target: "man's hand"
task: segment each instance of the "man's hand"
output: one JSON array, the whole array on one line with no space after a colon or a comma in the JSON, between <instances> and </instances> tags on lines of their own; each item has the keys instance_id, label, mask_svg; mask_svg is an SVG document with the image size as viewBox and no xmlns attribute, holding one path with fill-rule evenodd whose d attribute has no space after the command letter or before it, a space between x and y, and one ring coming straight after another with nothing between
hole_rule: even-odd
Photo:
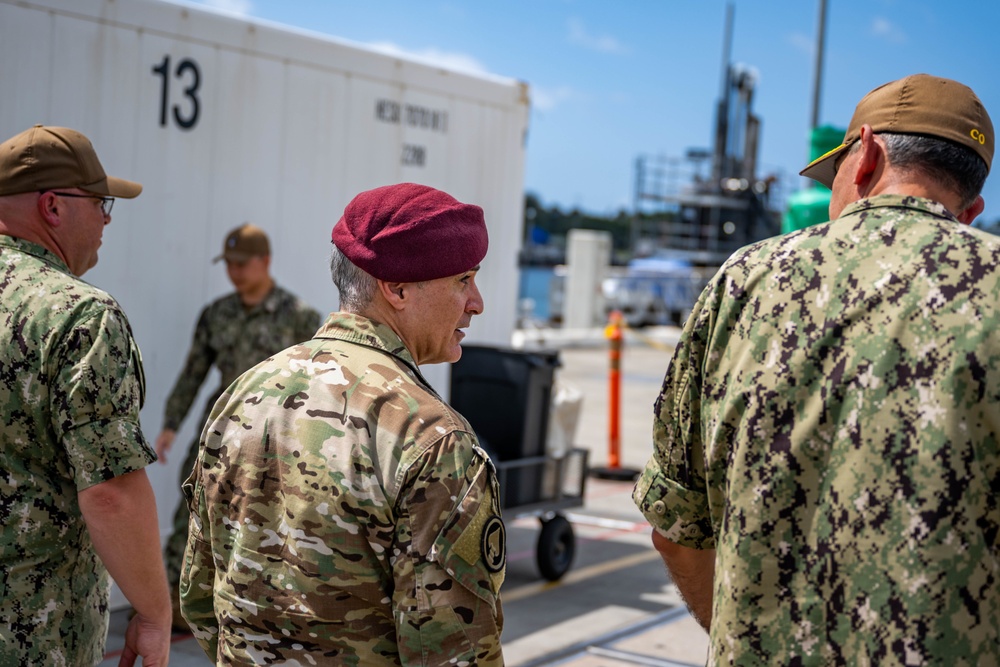
<instances>
[{"instance_id":1,"label":"man's hand","mask_svg":"<svg viewBox=\"0 0 1000 667\"><path fill-rule=\"evenodd\" d=\"M109 573L137 613L128 626L126 633L126 648L119 664L133 665L137 656L142 656L146 665L167 666L172 615L170 595L162 557L155 498L145 470L130 472L81 490L78 494L78 503L94 548Z\"/></svg>"},{"instance_id":2,"label":"man's hand","mask_svg":"<svg viewBox=\"0 0 1000 667\"><path fill-rule=\"evenodd\" d=\"M155 448L158 459L161 464L167 464L167 454L171 447L176 435L176 431L169 429L164 429L157 438L155 444Z\"/></svg>"},{"instance_id":3,"label":"man's hand","mask_svg":"<svg viewBox=\"0 0 1000 667\"><path fill-rule=\"evenodd\" d=\"M142 656L142 666L147 667L164 667L168 664L171 635L170 620L156 622L137 613L130 621L125 634L125 646L119 661L119 667L134 667L137 657Z\"/></svg>"},{"instance_id":4,"label":"man's hand","mask_svg":"<svg viewBox=\"0 0 1000 667\"><path fill-rule=\"evenodd\" d=\"M654 529L652 533L652 543L663 559L674 583L678 588L693 617L706 631L710 631L712 615L714 585L715 549L698 550L674 543Z\"/></svg>"}]
</instances>

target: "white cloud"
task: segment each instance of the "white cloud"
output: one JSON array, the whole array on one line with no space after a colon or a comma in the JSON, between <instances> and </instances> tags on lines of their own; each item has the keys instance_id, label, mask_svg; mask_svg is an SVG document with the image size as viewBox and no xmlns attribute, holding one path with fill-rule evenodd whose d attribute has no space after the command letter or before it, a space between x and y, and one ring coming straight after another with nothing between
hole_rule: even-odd
<instances>
[{"instance_id":1,"label":"white cloud","mask_svg":"<svg viewBox=\"0 0 1000 667\"><path fill-rule=\"evenodd\" d=\"M533 85L531 88L531 100L533 108L540 111L548 111L552 110L561 104L577 96L576 92L572 88L564 85L554 89L549 89Z\"/></svg>"},{"instance_id":2,"label":"white cloud","mask_svg":"<svg viewBox=\"0 0 1000 667\"><path fill-rule=\"evenodd\" d=\"M615 38L609 35L593 35L589 33L583 22L579 19L574 18L569 20L569 39L571 43L577 44L591 50L607 53L619 54L626 53L627 49Z\"/></svg>"},{"instance_id":3,"label":"white cloud","mask_svg":"<svg viewBox=\"0 0 1000 667\"><path fill-rule=\"evenodd\" d=\"M899 44L906 41L906 36L900 28L887 19L881 17L877 17L872 21L871 30L871 34L892 43Z\"/></svg>"},{"instance_id":4,"label":"white cloud","mask_svg":"<svg viewBox=\"0 0 1000 667\"><path fill-rule=\"evenodd\" d=\"M803 33L797 32L788 35L788 41L793 48L809 56L813 56L815 52L815 41L813 37L810 37Z\"/></svg>"},{"instance_id":5,"label":"white cloud","mask_svg":"<svg viewBox=\"0 0 1000 667\"><path fill-rule=\"evenodd\" d=\"M253 5L251 0L204 0L204 4L214 8L242 15L249 15L253 9Z\"/></svg>"},{"instance_id":6,"label":"white cloud","mask_svg":"<svg viewBox=\"0 0 1000 667\"><path fill-rule=\"evenodd\" d=\"M466 54L442 51L433 47L417 51L406 50L391 42L377 42L366 44L371 48L387 55L417 60L423 63L444 69L480 76L490 74L486 67L473 57Z\"/></svg>"}]
</instances>

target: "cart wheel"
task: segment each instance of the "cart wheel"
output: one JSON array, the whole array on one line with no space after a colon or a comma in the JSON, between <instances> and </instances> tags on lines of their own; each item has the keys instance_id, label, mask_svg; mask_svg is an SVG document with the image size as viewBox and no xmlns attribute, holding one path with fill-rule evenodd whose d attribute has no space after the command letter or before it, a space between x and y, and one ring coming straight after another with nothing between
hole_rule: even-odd
<instances>
[{"instance_id":1,"label":"cart wheel","mask_svg":"<svg viewBox=\"0 0 1000 667\"><path fill-rule=\"evenodd\" d=\"M572 525L565 517L557 514L550 519L541 521L541 529L537 544L536 562L541 575L549 581L557 581L570 569L575 553L575 538Z\"/></svg>"}]
</instances>

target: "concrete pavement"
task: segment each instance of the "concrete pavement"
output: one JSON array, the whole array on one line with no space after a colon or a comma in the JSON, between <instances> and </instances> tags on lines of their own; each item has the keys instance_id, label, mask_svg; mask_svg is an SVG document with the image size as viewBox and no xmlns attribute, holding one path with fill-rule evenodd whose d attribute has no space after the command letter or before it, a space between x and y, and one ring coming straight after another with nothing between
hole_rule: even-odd
<instances>
[{"instance_id":1,"label":"concrete pavement","mask_svg":"<svg viewBox=\"0 0 1000 667\"><path fill-rule=\"evenodd\" d=\"M505 613L504 650L508 667L540 667L559 664L569 667L623 667L628 664L668 667L704 665L707 651L707 636L688 615L657 554L650 545L650 529L631 501L632 482L587 478L584 506L562 511L573 526L577 552L572 568L558 583L540 578L535 561L540 522L534 517L508 518L508 569L502 595ZM640 469L651 454L652 409L669 360L676 329L627 332L621 367L621 467ZM574 446L588 449L592 466L605 466L608 460L608 353L599 330L578 338L559 341L561 366L556 379L581 391L583 400ZM173 646L171 666L192 667L210 665L191 635L177 635ZM104 667L116 665L128 612L114 612Z\"/></svg>"}]
</instances>

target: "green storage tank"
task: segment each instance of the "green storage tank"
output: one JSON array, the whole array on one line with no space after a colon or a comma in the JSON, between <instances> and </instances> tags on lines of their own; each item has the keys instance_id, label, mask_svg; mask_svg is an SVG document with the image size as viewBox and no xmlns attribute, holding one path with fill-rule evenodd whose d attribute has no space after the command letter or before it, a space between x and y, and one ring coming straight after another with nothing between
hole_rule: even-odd
<instances>
[{"instance_id":1,"label":"green storage tank","mask_svg":"<svg viewBox=\"0 0 1000 667\"><path fill-rule=\"evenodd\" d=\"M793 193L788 199L787 209L782 219L782 234L825 222L830 218L828 213L831 191L817 182L813 181L811 186ZM846 130L828 125L822 125L812 129L810 136L810 162L840 145Z\"/></svg>"}]
</instances>

